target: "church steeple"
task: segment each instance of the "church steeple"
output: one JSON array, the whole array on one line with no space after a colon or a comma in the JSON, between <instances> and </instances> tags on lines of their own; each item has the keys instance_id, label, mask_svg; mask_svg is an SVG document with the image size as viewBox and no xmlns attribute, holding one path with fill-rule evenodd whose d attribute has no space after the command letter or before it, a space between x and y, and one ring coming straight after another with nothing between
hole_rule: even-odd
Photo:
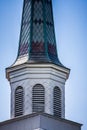
<instances>
[{"instance_id":1,"label":"church steeple","mask_svg":"<svg viewBox=\"0 0 87 130\"><path fill-rule=\"evenodd\" d=\"M19 47L17 59L15 64L19 64L24 62L28 62L32 63L33 61L34 63L41 62L51 62L55 64L61 65L61 64L58 58L57 54L55 34L54 23L53 17L52 2L51 0L24 0L23 9L22 17L21 30L20 34Z\"/></svg>"},{"instance_id":2,"label":"church steeple","mask_svg":"<svg viewBox=\"0 0 87 130\"><path fill-rule=\"evenodd\" d=\"M65 83L69 76L69 74L70 70L62 65L59 60L57 55L54 25L52 7L52 0L24 0L22 18L20 37L19 44L18 56L14 64L6 69L6 75L8 80L9 80L11 88L11 118L15 118L8 121L1 123L0 124L0 130L34 130L59 130L57 129L64 130L81 130L81 124L76 123L62 118L65 118Z\"/></svg>"},{"instance_id":3,"label":"church steeple","mask_svg":"<svg viewBox=\"0 0 87 130\"><path fill-rule=\"evenodd\" d=\"M6 69L6 75L10 83L11 87L11 117L13 118L17 116L20 116L40 112L49 114L55 116L59 118L64 118L65 116L65 83L68 78L70 70L62 65L59 60L57 54L56 45L55 34L53 17L52 6L52 1L50 0L24 0L22 18L21 30L20 35L19 46L18 55L16 60L14 64L10 67Z\"/></svg>"}]
</instances>

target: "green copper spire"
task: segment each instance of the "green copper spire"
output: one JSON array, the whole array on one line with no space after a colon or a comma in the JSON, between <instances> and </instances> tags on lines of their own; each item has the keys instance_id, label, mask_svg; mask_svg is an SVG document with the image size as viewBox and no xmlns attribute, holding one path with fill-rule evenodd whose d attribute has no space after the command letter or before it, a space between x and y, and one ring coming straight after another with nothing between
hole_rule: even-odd
<instances>
[{"instance_id":1,"label":"green copper spire","mask_svg":"<svg viewBox=\"0 0 87 130\"><path fill-rule=\"evenodd\" d=\"M51 62L55 64L61 65L60 61L59 60L57 55L56 42L55 36L54 23L53 18L52 1L50 0L24 0L23 9L22 18L21 29L20 36L19 47L17 60L23 59L24 60L20 62L28 61L26 62Z\"/></svg>"}]
</instances>

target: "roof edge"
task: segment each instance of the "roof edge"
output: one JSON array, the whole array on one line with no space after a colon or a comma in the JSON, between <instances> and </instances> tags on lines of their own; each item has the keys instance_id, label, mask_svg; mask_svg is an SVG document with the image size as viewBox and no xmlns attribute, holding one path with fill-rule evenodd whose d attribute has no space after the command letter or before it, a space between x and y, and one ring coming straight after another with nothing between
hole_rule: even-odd
<instances>
[{"instance_id":1,"label":"roof edge","mask_svg":"<svg viewBox=\"0 0 87 130\"><path fill-rule=\"evenodd\" d=\"M26 115L18 117L16 117L12 119L7 120L2 122L0 122L0 126L1 126L11 123L25 119L37 116L43 116L54 119L55 120L61 121L67 123L68 123L81 127L83 124L78 123L73 121L62 118L57 118L52 115L45 113L34 113L32 114Z\"/></svg>"}]
</instances>

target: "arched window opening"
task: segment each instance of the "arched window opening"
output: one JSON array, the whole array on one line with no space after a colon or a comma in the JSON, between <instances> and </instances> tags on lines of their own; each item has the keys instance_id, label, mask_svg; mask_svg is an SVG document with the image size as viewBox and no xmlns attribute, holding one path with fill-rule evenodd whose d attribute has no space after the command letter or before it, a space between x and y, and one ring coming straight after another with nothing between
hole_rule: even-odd
<instances>
[{"instance_id":1,"label":"arched window opening","mask_svg":"<svg viewBox=\"0 0 87 130\"><path fill-rule=\"evenodd\" d=\"M59 87L55 87L54 90L54 116L60 118L61 118L61 108L62 110L61 105L61 91Z\"/></svg>"},{"instance_id":2,"label":"arched window opening","mask_svg":"<svg viewBox=\"0 0 87 130\"><path fill-rule=\"evenodd\" d=\"M32 92L32 111L35 112L44 112L44 103L45 105L44 97L45 99L44 87L40 84L38 84L34 86Z\"/></svg>"},{"instance_id":3,"label":"arched window opening","mask_svg":"<svg viewBox=\"0 0 87 130\"><path fill-rule=\"evenodd\" d=\"M15 117L18 116L24 115L23 114L23 106L24 94L23 87L20 86L16 88L18 89L15 90Z\"/></svg>"}]
</instances>

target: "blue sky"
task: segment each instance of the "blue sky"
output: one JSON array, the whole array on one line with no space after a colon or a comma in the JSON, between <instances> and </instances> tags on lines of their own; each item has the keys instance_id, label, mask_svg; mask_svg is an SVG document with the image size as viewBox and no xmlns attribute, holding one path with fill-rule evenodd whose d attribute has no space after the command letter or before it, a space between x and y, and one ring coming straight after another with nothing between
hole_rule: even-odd
<instances>
[{"instance_id":1,"label":"blue sky","mask_svg":"<svg viewBox=\"0 0 87 130\"><path fill-rule=\"evenodd\" d=\"M87 128L87 0L54 0L53 3L54 18L55 26L56 37L59 60L67 67L71 69L70 75L68 80L67 80L65 88L66 88L66 118L84 124L84 125L81 130L86 130ZM5 68L11 65L15 60L17 55L19 38L22 9L23 0L14 0L16 1L10 0L1 0L0 3L0 105L0 121L6 120L10 118L10 87L9 83L5 77Z\"/></svg>"}]
</instances>

